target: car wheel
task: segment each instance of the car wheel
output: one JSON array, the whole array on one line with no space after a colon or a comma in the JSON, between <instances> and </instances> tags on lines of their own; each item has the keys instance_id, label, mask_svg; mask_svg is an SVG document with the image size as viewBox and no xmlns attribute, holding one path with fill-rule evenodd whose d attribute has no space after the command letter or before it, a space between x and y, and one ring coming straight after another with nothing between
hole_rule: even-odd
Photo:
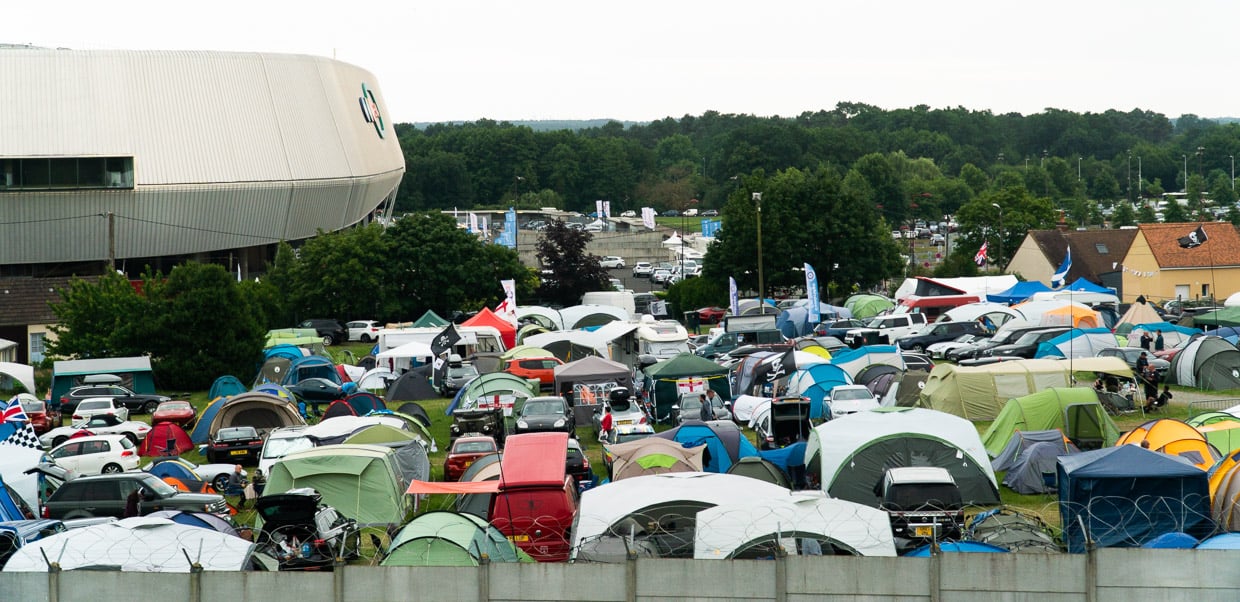
<instances>
[{"instance_id":1,"label":"car wheel","mask_svg":"<svg viewBox=\"0 0 1240 602\"><path fill-rule=\"evenodd\" d=\"M149 401L145 403L141 411L146 414L151 415L155 412L158 407L159 403L155 401Z\"/></svg>"},{"instance_id":2,"label":"car wheel","mask_svg":"<svg viewBox=\"0 0 1240 602\"><path fill-rule=\"evenodd\" d=\"M226 490L229 482L229 474L219 474L210 482L217 493L221 493Z\"/></svg>"},{"instance_id":3,"label":"car wheel","mask_svg":"<svg viewBox=\"0 0 1240 602\"><path fill-rule=\"evenodd\" d=\"M923 354L925 351L925 346L920 344L915 344L917 345L912 346L912 351L919 354Z\"/></svg>"},{"instance_id":4,"label":"car wheel","mask_svg":"<svg viewBox=\"0 0 1240 602\"><path fill-rule=\"evenodd\" d=\"M325 346L330 346L334 344L334 337L331 335L324 335L322 341Z\"/></svg>"},{"instance_id":5,"label":"car wheel","mask_svg":"<svg viewBox=\"0 0 1240 602\"><path fill-rule=\"evenodd\" d=\"M124 472L121 466L114 463L110 463L103 466L102 470L102 474L114 474Z\"/></svg>"},{"instance_id":6,"label":"car wheel","mask_svg":"<svg viewBox=\"0 0 1240 602\"><path fill-rule=\"evenodd\" d=\"M58 436L53 439L52 447L57 447L64 443L69 438L66 436Z\"/></svg>"},{"instance_id":7,"label":"car wheel","mask_svg":"<svg viewBox=\"0 0 1240 602\"><path fill-rule=\"evenodd\" d=\"M368 334L363 334L360 338L361 342L365 343L369 343L372 342L372 337Z\"/></svg>"}]
</instances>

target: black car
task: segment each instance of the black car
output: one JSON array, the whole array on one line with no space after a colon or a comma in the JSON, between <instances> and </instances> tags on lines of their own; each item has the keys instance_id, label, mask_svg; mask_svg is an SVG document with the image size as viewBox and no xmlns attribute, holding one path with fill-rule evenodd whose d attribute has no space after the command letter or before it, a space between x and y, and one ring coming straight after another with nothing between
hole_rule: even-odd
<instances>
[{"instance_id":1,"label":"black car","mask_svg":"<svg viewBox=\"0 0 1240 602\"><path fill-rule=\"evenodd\" d=\"M348 331L340 321L335 319L307 319L298 324L298 328L309 329L315 329L317 334L322 338L324 345L329 346L347 340Z\"/></svg>"},{"instance_id":2,"label":"black car","mask_svg":"<svg viewBox=\"0 0 1240 602\"><path fill-rule=\"evenodd\" d=\"M663 212L662 215L665 217L679 217L679 212L675 209L670 209Z\"/></svg>"},{"instance_id":3,"label":"black car","mask_svg":"<svg viewBox=\"0 0 1240 602\"><path fill-rule=\"evenodd\" d=\"M935 343L952 340L964 334L980 334L985 331L977 321L962 321L960 322L941 322L929 325L917 334L903 337L896 341L900 349L923 353L927 347Z\"/></svg>"},{"instance_id":4,"label":"black car","mask_svg":"<svg viewBox=\"0 0 1240 602\"><path fill-rule=\"evenodd\" d=\"M253 426L223 427L209 441L206 450L206 457L209 463L257 464L262 452L264 440Z\"/></svg>"},{"instance_id":5,"label":"black car","mask_svg":"<svg viewBox=\"0 0 1240 602\"><path fill-rule=\"evenodd\" d=\"M985 356L985 351L996 346L1005 345L1015 342L1020 336L1031 330L1035 330L1042 327L1030 326L1025 326L1010 330L998 332L993 337L981 340L967 346L950 350L945 355L945 359L957 362L968 359L979 358Z\"/></svg>"},{"instance_id":6,"label":"black car","mask_svg":"<svg viewBox=\"0 0 1240 602\"><path fill-rule=\"evenodd\" d=\"M126 503L132 491L139 490L139 514L143 515L162 510L182 510L198 512L208 512L229 520L228 506L223 496L216 494L202 494L181 492L159 478L146 472L125 472L113 474L80 477L63 483L44 504L44 518L69 519L111 516L119 518L124 517Z\"/></svg>"},{"instance_id":7,"label":"black car","mask_svg":"<svg viewBox=\"0 0 1240 602\"><path fill-rule=\"evenodd\" d=\"M135 393L123 386L111 384L105 385L85 385L72 388L65 394L60 397L58 409L62 415L67 416L72 415L81 400L89 398L111 398L118 404L128 409L131 413L142 413L151 414L158 408L159 404L172 399L166 396L142 394Z\"/></svg>"},{"instance_id":8,"label":"black car","mask_svg":"<svg viewBox=\"0 0 1240 602\"><path fill-rule=\"evenodd\" d=\"M823 337L828 336L837 338L843 340L848 331L866 327L866 322L856 319L841 319L822 322L815 326L814 331L815 336Z\"/></svg>"},{"instance_id":9,"label":"black car","mask_svg":"<svg viewBox=\"0 0 1240 602\"><path fill-rule=\"evenodd\" d=\"M579 441L569 438L566 459L566 473L573 478L580 489L584 483L593 483L594 476L590 466L589 461L580 445Z\"/></svg>"},{"instance_id":10,"label":"black car","mask_svg":"<svg viewBox=\"0 0 1240 602\"><path fill-rule=\"evenodd\" d=\"M1025 331L1012 342L991 347L983 351L982 357L1017 357L1031 360L1035 355L1040 344L1069 331L1069 327L1047 327Z\"/></svg>"},{"instance_id":11,"label":"black car","mask_svg":"<svg viewBox=\"0 0 1240 602\"><path fill-rule=\"evenodd\" d=\"M557 396L532 397L525 401L519 414L516 418L515 433L550 432L567 432L571 437L575 435L575 419L573 411L563 397Z\"/></svg>"},{"instance_id":12,"label":"black car","mask_svg":"<svg viewBox=\"0 0 1240 602\"><path fill-rule=\"evenodd\" d=\"M346 397L340 385L328 379L319 377L304 378L296 384L287 386L286 389L300 401L312 406L324 405L338 399L342 399Z\"/></svg>"}]
</instances>

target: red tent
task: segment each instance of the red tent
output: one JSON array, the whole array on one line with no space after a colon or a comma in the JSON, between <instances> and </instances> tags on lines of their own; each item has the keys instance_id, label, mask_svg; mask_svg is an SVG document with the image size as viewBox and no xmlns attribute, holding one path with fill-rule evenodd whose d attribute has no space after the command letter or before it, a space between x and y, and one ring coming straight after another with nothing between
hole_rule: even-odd
<instances>
[{"instance_id":1,"label":"red tent","mask_svg":"<svg viewBox=\"0 0 1240 602\"><path fill-rule=\"evenodd\" d=\"M138 451L141 456L156 456L177 455L194 449L193 443L189 435L177 424L170 422L161 422L152 427L145 438L139 446Z\"/></svg>"},{"instance_id":2,"label":"red tent","mask_svg":"<svg viewBox=\"0 0 1240 602\"><path fill-rule=\"evenodd\" d=\"M506 348L511 349L516 346L515 339L516 331L516 327L505 319L496 314L488 308L484 307L477 314L461 324L462 327L473 326L489 326L498 329Z\"/></svg>"}]
</instances>

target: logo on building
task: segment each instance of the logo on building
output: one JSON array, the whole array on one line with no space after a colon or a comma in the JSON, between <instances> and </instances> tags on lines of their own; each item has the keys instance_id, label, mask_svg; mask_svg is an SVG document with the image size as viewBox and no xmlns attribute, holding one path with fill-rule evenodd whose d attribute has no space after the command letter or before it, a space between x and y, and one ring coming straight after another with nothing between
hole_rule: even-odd
<instances>
[{"instance_id":1,"label":"logo on building","mask_svg":"<svg viewBox=\"0 0 1240 602\"><path fill-rule=\"evenodd\" d=\"M367 122L373 124L378 135L383 139L385 126L383 119L373 92L363 83L361 86L362 90L362 94L359 98L359 102L363 116Z\"/></svg>"}]
</instances>

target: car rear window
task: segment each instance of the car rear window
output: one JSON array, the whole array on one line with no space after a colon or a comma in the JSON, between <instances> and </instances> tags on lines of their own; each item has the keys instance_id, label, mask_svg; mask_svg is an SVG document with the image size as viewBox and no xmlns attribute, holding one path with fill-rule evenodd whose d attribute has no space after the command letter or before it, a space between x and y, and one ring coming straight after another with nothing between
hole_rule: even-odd
<instances>
[{"instance_id":1,"label":"car rear window","mask_svg":"<svg viewBox=\"0 0 1240 602\"><path fill-rule=\"evenodd\" d=\"M22 400L21 403L22 410L28 413L36 413L45 411L44 405L42 401L34 401Z\"/></svg>"},{"instance_id":2,"label":"car rear window","mask_svg":"<svg viewBox=\"0 0 1240 602\"><path fill-rule=\"evenodd\" d=\"M462 441L457 443L454 449L454 453L469 453L488 452L495 451L495 447L492 443L484 441Z\"/></svg>"},{"instance_id":3,"label":"car rear window","mask_svg":"<svg viewBox=\"0 0 1240 602\"><path fill-rule=\"evenodd\" d=\"M79 410L90 410L110 408L112 407L112 403L110 401L96 400L87 400L79 403Z\"/></svg>"}]
</instances>

